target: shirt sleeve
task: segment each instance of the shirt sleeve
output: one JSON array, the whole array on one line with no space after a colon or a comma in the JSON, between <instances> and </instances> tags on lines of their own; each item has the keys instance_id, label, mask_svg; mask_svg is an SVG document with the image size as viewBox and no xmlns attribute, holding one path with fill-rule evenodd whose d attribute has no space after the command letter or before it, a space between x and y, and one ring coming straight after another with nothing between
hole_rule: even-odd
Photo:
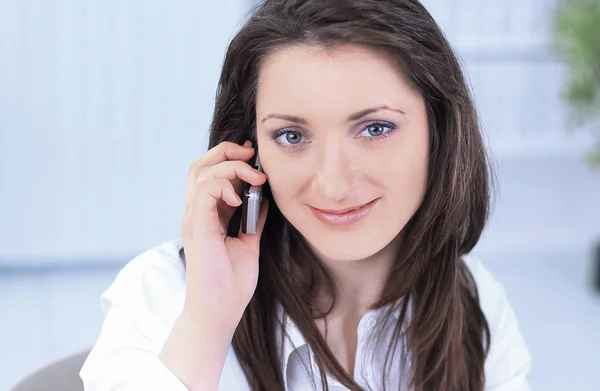
<instances>
[{"instance_id":1,"label":"shirt sleeve","mask_svg":"<svg viewBox=\"0 0 600 391\"><path fill-rule=\"evenodd\" d=\"M527 377L531 369L531 356L521 333L515 313L509 302L505 289L479 261L471 258L467 262L475 279L478 288L481 306L489 325L491 337L489 353L485 365L486 391L531 391Z\"/></svg>"},{"instance_id":2,"label":"shirt sleeve","mask_svg":"<svg viewBox=\"0 0 600 391\"><path fill-rule=\"evenodd\" d=\"M169 260L166 254L154 253L143 255L133 260L122 269L113 283L101 296L100 302L104 317L100 334L80 372L85 391L128 391L139 390L152 391L157 390L188 391L187 387L162 363L158 356L166 340L175 321L181 312L185 296L185 274L178 258Z\"/></svg>"}]
</instances>

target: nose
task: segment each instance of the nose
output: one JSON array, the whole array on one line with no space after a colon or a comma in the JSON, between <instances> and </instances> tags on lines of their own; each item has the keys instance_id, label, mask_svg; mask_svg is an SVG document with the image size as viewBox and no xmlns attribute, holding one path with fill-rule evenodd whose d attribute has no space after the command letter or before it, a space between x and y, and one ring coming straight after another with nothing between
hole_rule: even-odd
<instances>
[{"instance_id":1,"label":"nose","mask_svg":"<svg viewBox=\"0 0 600 391\"><path fill-rule=\"evenodd\" d=\"M342 200L350 193L352 186L352 174L351 163L346 148L342 145L320 148L313 183L313 189L319 197L326 201L334 203Z\"/></svg>"}]
</instances>

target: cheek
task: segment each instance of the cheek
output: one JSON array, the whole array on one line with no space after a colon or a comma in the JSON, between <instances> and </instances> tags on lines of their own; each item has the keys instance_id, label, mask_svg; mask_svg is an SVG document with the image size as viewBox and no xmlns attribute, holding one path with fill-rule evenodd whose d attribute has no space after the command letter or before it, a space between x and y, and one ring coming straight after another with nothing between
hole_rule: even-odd
<instances>
[{"instance_id":1,"label":"cheek","mask_svg":"<svg viewBox=\"0 0 600 391\"><path fill-rule=\"evenodd\" d=\"M286 170L280 165L279 166L269 171L268 176L269 184L274 198L276 202L281 203L286 199L290 199L295 192L294 187L298 186L297 181L291 179L293 174L288 175Z\"/></svg>"},{"instance_id":2,"label":"cheek","mask_svg":"<svg viewBox=\"0 0 600 391\"><path fill-rule=\"evenodd\" d=\"M268 176L269 185L275 201L282 206L288 204L301 190L306 182L307 170L303 169L303 165L295 159L283 156L279 151L268 158L261 156L261 161Z\"/></svg>"},{"instance_id":3,"label":"cheek","mask_svg":"<svg viewBox=\"0 0 600 391\"><path fill-rule=\"evenodd\" d=\"M429 144L426 131L421 131L418 136L403 140L403 144L396 148L392 155L387 157L387 163L382 164L383 170L382 180L386 181L386 187L396 208L405 210L407 212L414 212L420 203L424 195L428 180L429 160Z\"/></svg>"},{"instance_id":4,"label":"cheek","mask_svg":"<svg viewBox=\"0 0 600 391\"><path fill-rule=\"evenodd\" d=\"M398 186L401 187L397 190L403 194L405 202L404 208L407 208L411 214L414 213L422 201L425 193L428 181L429 161L429 157L428 148L424 148L415 152L407 162L402 166L401 175L402 181L399 181Z\"/></svg>"}]
</instances>

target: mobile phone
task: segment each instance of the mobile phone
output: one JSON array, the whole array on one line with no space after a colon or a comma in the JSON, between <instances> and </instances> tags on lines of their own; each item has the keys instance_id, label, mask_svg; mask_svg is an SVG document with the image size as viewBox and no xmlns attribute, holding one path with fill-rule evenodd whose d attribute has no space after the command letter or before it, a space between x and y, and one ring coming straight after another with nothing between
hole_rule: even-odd
<instances>
[{"instance_id":1,"label":"mobile phone","mask_svg":"<svg viewBox=\"0 0 600 391\"><path fill-rule=\"evenodd\" d=\"M253 186L245 182L242 199L242 233L247 234L256 234L259 216L260 207L263 196L263 191L262 186ZM255 168L262 172L262 168L258 154L257 155L254 164Z\"/></svg>"}]
</instances>

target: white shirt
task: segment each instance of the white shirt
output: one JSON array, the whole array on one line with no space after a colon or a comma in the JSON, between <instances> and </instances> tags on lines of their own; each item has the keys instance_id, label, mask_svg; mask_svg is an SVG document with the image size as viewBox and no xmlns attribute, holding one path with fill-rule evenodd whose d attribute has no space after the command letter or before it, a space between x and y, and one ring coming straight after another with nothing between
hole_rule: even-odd
<instances>
[{"instance_id":1,"label":"white shirt","mask_svg":"<svg viewBox=\"0 0 600 391\"><path fill-rule=\"evenodd\" d=\"M151 249L130 261L120 272L109 288L101 294L100 303L105 317L99 337L80 372L86 391L131 391L135 390L154 391L188 391L181 381L161 362L158 356L176 320L182 311L185 298L185 268L179 257L182 241L174 240ZM507 300L504 289L478 260L467 256L465 260L474 277L479 291L481 306L490 326L491 338L490 352L485 364L486 391L530 391L526 377L530 369L530 356L519 329L515 315ZM312 390L313 383L320 389L319 376L313 358L312 352L293 323L288 323L287 328L288 338L277 337L283 345L281 363L286 390L297 391ZM375 390L382 389L381 376L387 344L369 344L370 332L380 320L382 310L372 310L359 321L357 333L358 339L354 377L361 386ZM224 364L219 386L219 391L238 391L249 390L249 386L231 347ZM385 381L387 389L396 390L406 381L398 365L392 365ZM347 390L329 375L327 379L331 391ZM394 326L392 320L384 328L384 339Z\"/></svg>"}]
</instances>

